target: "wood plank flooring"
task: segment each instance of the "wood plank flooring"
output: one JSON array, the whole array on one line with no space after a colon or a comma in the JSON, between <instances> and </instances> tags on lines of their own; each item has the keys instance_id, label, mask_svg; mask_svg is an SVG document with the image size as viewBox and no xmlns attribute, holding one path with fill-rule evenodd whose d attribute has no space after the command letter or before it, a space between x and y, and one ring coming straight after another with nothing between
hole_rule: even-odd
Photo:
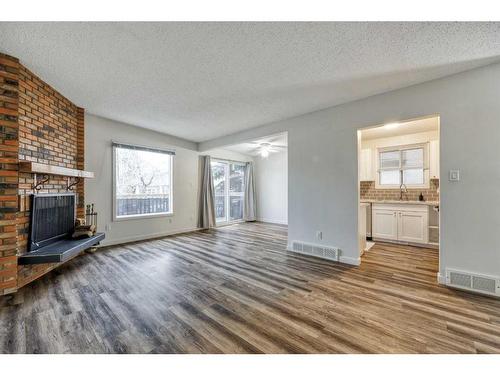
<instances>
[{"instance_id":1,"label":"wood plank flooring","mask_svg":"<svg viewBox=\"0 0 500 375\"><path fill-rule=\"evenodd\" d=\"M94 254L80 256L9 297L0 297L0 352L5 353L471 353L500 352L500 300L447 289L436 284L438 257L436 250L378 244L363 256L362 265L358 268L285 252L287 227L258 223L246 223L227 227L104 249Z\"/></svg>"}]
</instances>

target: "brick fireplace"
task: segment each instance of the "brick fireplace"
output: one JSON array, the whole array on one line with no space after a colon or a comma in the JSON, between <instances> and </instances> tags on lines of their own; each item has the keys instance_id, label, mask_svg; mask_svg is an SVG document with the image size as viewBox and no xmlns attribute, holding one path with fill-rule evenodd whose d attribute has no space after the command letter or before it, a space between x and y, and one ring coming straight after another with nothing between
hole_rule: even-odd
<instances>
[{"instance_id":1,"label":"brick fireplace","mask_svg":"<svg viewBox=\"0 0 500 375\"><path fill-rule=\"evenodd\" d=\"M30 210L30 196L33 192L32 187L34 177L32 173L20 172L19 161L31 161L61 167L84 170L84 111L38 77L14 57L0 54L0 295L14 292L19 288L43 275L61 263L29 265L18 265L18 256L27 252ZM49 180L38 192L43 193L60 193L67 192L67 177L49 175ZM76 185L77 203L77 216L82 217L84 213L84 185L83 180Z\"/></svg>"}]
</instances>

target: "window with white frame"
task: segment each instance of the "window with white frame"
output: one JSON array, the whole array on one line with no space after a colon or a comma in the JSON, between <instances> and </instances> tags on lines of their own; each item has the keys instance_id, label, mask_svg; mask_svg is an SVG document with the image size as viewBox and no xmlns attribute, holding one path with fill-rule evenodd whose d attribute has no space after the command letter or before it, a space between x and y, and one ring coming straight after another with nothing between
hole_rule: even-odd
<instances>
[{"instance_id":1,"label":"window with white frame","mask_svg":"<svg viewBox=\"0 0 500 375\"><path fill-rule=\"evenodd\" d=\"M175 152L125 144L113 143L113 158L114 176L113 180L114 210L114 220L155 216L168 215L173 213L172 175L173 169L173 160Z\"/></svg>"},{"instance_id":2,"label":"window with white frame","mask_svg":"<svg viewBox=\"0 0 500 375\"><path fill-rule=\"evenodd\" d=\"M429 184L427 163L428 157L428 144L420 144L416 145L409 145L394 147L377 149L377 160L378 168L376 188L398 188L403 184L408 188L428 188Z\"/></svg>"}]
</instances>

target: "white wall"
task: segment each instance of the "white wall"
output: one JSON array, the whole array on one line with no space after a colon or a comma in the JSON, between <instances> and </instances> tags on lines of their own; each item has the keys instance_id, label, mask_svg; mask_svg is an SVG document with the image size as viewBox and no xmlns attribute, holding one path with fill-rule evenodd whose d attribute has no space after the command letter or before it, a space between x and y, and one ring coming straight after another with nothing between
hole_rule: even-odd
<instances>
[{"instance_id":1,"label":"white wall","mask_svg":"<svg viewBox=\"0 0 500 375\"><path fill-rule=\"evenodd\" d=\"M99 214L98 219L99 231L106 231L106 239L101 245L107 245L161 236L196 229L197 221L199 177L199 155L196 143L191 142L149 130L86 114L85 119L85 169L95 172L95 178L85 180L85 203L94 203ZM112 222L112 141L162 148L169 147L175 149L176 155L174 159L173 192L174 215L170 217L137 219L116 222ZM249 157L232 152L211 151L203 153L236 160L247 161Z\"/></svg>"},{"instance_id":2,"label":"white wall","mask_svg":"<svg viewBox=\"0 0 500 375\"><path fill-rule=\"evenodd\" d=\"M315 237L316 230L324 231L321 243L341 247L343 262L358 263L357 233L358 197L357 156L357 129L378 124L408 120L434 114L440 115L440 168L442 177L451 169L460 169L460 182L450 182L443 177L440 186L441 226L440 273L447 267L500 276L500 238L496 233L500 225L500 195L498 191L500 184L500 65L496 64L398 90L267 125L200 144L199 149L204 150L280 132L288 131L289 174L289 241L296 240L318 242Z\"/></svg>"},{"instance_id":3,"label":"white wall","mask_svg":"<svg viewBox=\"0 0 500 375\"><path fill-rule=\"evenodd\" d=\"M268 158L264 159L259 157L255 158L255 167L254 171L256 184L257 210L258 220L271 223L284 224L288 224L288 154L286 150L278 153L271 153Z\"/></svg>"}]
</instances>

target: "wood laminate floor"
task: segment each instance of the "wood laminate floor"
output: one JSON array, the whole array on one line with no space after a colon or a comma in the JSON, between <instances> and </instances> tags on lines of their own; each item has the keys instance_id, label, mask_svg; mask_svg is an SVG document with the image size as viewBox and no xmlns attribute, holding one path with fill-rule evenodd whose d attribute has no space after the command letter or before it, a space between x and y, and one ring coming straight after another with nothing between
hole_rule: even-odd
<instances>
[{"instance_id":1,"label":"wood laminate floor","mask_svg":"<svg viewBox=\"0 0 500 375\"><path fill-rule=\"evenodd\" d=\"M249 223L105 249L94 254L81 256L22 289L12 297L0 297L0 353L349 353L465 353L500 352L500 300L451 290L436 284L438 257L436 250L384 244L377 244L363 256L362 265L358 268L288 253L286 247L287 227L258 223Z\"/></svg>"}]
</instances>

